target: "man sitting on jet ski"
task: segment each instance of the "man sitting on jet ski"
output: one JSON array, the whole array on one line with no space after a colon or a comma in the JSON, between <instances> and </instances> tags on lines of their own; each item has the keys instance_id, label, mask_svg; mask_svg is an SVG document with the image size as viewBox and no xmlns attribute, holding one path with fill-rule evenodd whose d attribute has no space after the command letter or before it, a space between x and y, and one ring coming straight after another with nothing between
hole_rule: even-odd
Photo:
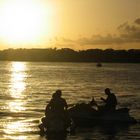
<instances>
[{"instance_id":1,"label":"man sitting on jet ski","mask_svg":"<svg viewBox=\"0 0 140 140\"><path fill-rule=\"evenodd\" d=\"M70 126L71 120L68 114L67 109L68 107L67 103L65 99L61 97L62 94L61 90L57 90L55 91L57 92L53 93L52 98L49 103L46 107L45 112L45 117L42 118L42 124L39 126L42 132L46 126L47 127L50 122L52 122L56 119L63 121L65 125L65 129L66 128Z\"/></svg>"},{"instance_id":2,"label":"man sitting on jet ski","mask_svg":"<svg viewBox=\"0 0 140 140\"><path fill-rule=\"evenodd\" d=\"M117 103L117 99L114 93L111 93L110 89L108 88L105 89L105 93L107 96L107 98L105 99L101 97L101 101L102 99L105 103L104 107L103 108L104 111L108 111L111 112L116 110Z\"/></svg>"},{"instance_id":3,"label":"man sitting on jet ski","mask_svg":"<svg viewBox=\"0 0 140 140\"><path fill-rule=\"evenodd\" d=\"M68 106L66 100L65 99L61 97L62 93L61 90L56 90L56 91L52 96L52 98L47 106L46 105L45 116L48 112L49 114L49 110L50 111L54 113L63 113L67 110Z\"/></svg>"}]
</instances>

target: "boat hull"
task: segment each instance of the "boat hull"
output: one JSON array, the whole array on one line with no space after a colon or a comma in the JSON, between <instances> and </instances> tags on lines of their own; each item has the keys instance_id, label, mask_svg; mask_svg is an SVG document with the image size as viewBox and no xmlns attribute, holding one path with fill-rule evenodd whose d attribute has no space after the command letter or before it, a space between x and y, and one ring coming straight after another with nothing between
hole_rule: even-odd
<instances>
[{"instance_id":1,"label":"boat hull","mask_svg":"<svg viewBox=\"0 0 140 140\"><path fill-rule=\"evenodd\" d=\"M85 127L83 126L89 127L93 127L91 126L106 124L106 123L109 124L109 123L112 124L134 124L138 122L134 119L134 118L130 116L129 111L129 109L127 108L123 108L116 110L112 112L108 112L101 110L98 111L92 108L78 108L81 106L75 106L69 109L69 113L74 122L76 126Z\"/></svg>"}]
</instances>

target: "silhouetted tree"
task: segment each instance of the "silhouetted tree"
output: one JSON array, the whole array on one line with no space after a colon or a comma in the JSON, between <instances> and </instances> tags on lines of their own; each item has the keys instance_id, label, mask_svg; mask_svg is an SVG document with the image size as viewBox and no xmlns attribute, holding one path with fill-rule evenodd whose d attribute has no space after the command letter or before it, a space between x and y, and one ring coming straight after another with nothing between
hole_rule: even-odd
<instances>
[{"instance_id":1,"label":"silhouetted tree","mask_svg":"<svg viewBox=\"0 0 140 140\"><path fill-rule=\"evenodd\" d=\"M121 50L105 49L107 50L95 49L91 49L76 51L72 49L68 48L56 49L58 48L49 48L45 49L9 49L1 51L0 52L0 60L11 61L41 61L60 62L123 62L136 63L140 63L140 49Z\"/></svg>"}]
</instances>

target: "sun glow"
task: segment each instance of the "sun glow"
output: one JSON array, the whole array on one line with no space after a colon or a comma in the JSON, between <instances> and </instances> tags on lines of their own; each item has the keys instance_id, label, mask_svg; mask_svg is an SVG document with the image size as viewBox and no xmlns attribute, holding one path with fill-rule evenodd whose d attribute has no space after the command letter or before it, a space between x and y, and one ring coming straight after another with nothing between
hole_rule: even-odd
<instances>
[{"instance_id":1,"label":"sun glow","mask_svg":"<svg viewBox=\"0 0 140 140\"><path fill-rule=\"evenodd\" d=\"M0 8L0 38L6 42L11 43L9 44L32 43L36 43L36 41L39 41L47 31L49 35L50 26L49 24L51 9L50 5L45 5L43 1L37 0L5 0L1 3Z\"/></svg>"}]
</instances>

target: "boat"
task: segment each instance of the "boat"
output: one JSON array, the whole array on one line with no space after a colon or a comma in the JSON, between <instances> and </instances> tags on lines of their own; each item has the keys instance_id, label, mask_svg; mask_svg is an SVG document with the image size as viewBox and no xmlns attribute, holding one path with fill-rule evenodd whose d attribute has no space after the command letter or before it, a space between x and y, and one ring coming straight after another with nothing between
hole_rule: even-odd
<instances>
[{"instance_id":1,"label":"boat","mask_svg":"<svg viewBox=\"0 0 140 140\"><path fill-rule=\"evenodd\" d=\"M128 108L124 108L116 109L115 111L109 112L105 111L101 109L99 109L97 110L88 104L84 103L80 103L82 104L77 104L72 107L68 110L70 115L74 122L76 126L81 127L92 127L96 125L111 124L133 124L137 123L136 119L135 118L130 116Z\"/></svg>"},{"instance_id":2,"label":"boat","mask_svg":"<svg viewBox=\"0 0 140 140\"><path fill-rule=\"evenodd\" d=\"M97 63L96 66L98 67L102 67L102 64L101 63Z\"/></svg>"}]
</instances>

